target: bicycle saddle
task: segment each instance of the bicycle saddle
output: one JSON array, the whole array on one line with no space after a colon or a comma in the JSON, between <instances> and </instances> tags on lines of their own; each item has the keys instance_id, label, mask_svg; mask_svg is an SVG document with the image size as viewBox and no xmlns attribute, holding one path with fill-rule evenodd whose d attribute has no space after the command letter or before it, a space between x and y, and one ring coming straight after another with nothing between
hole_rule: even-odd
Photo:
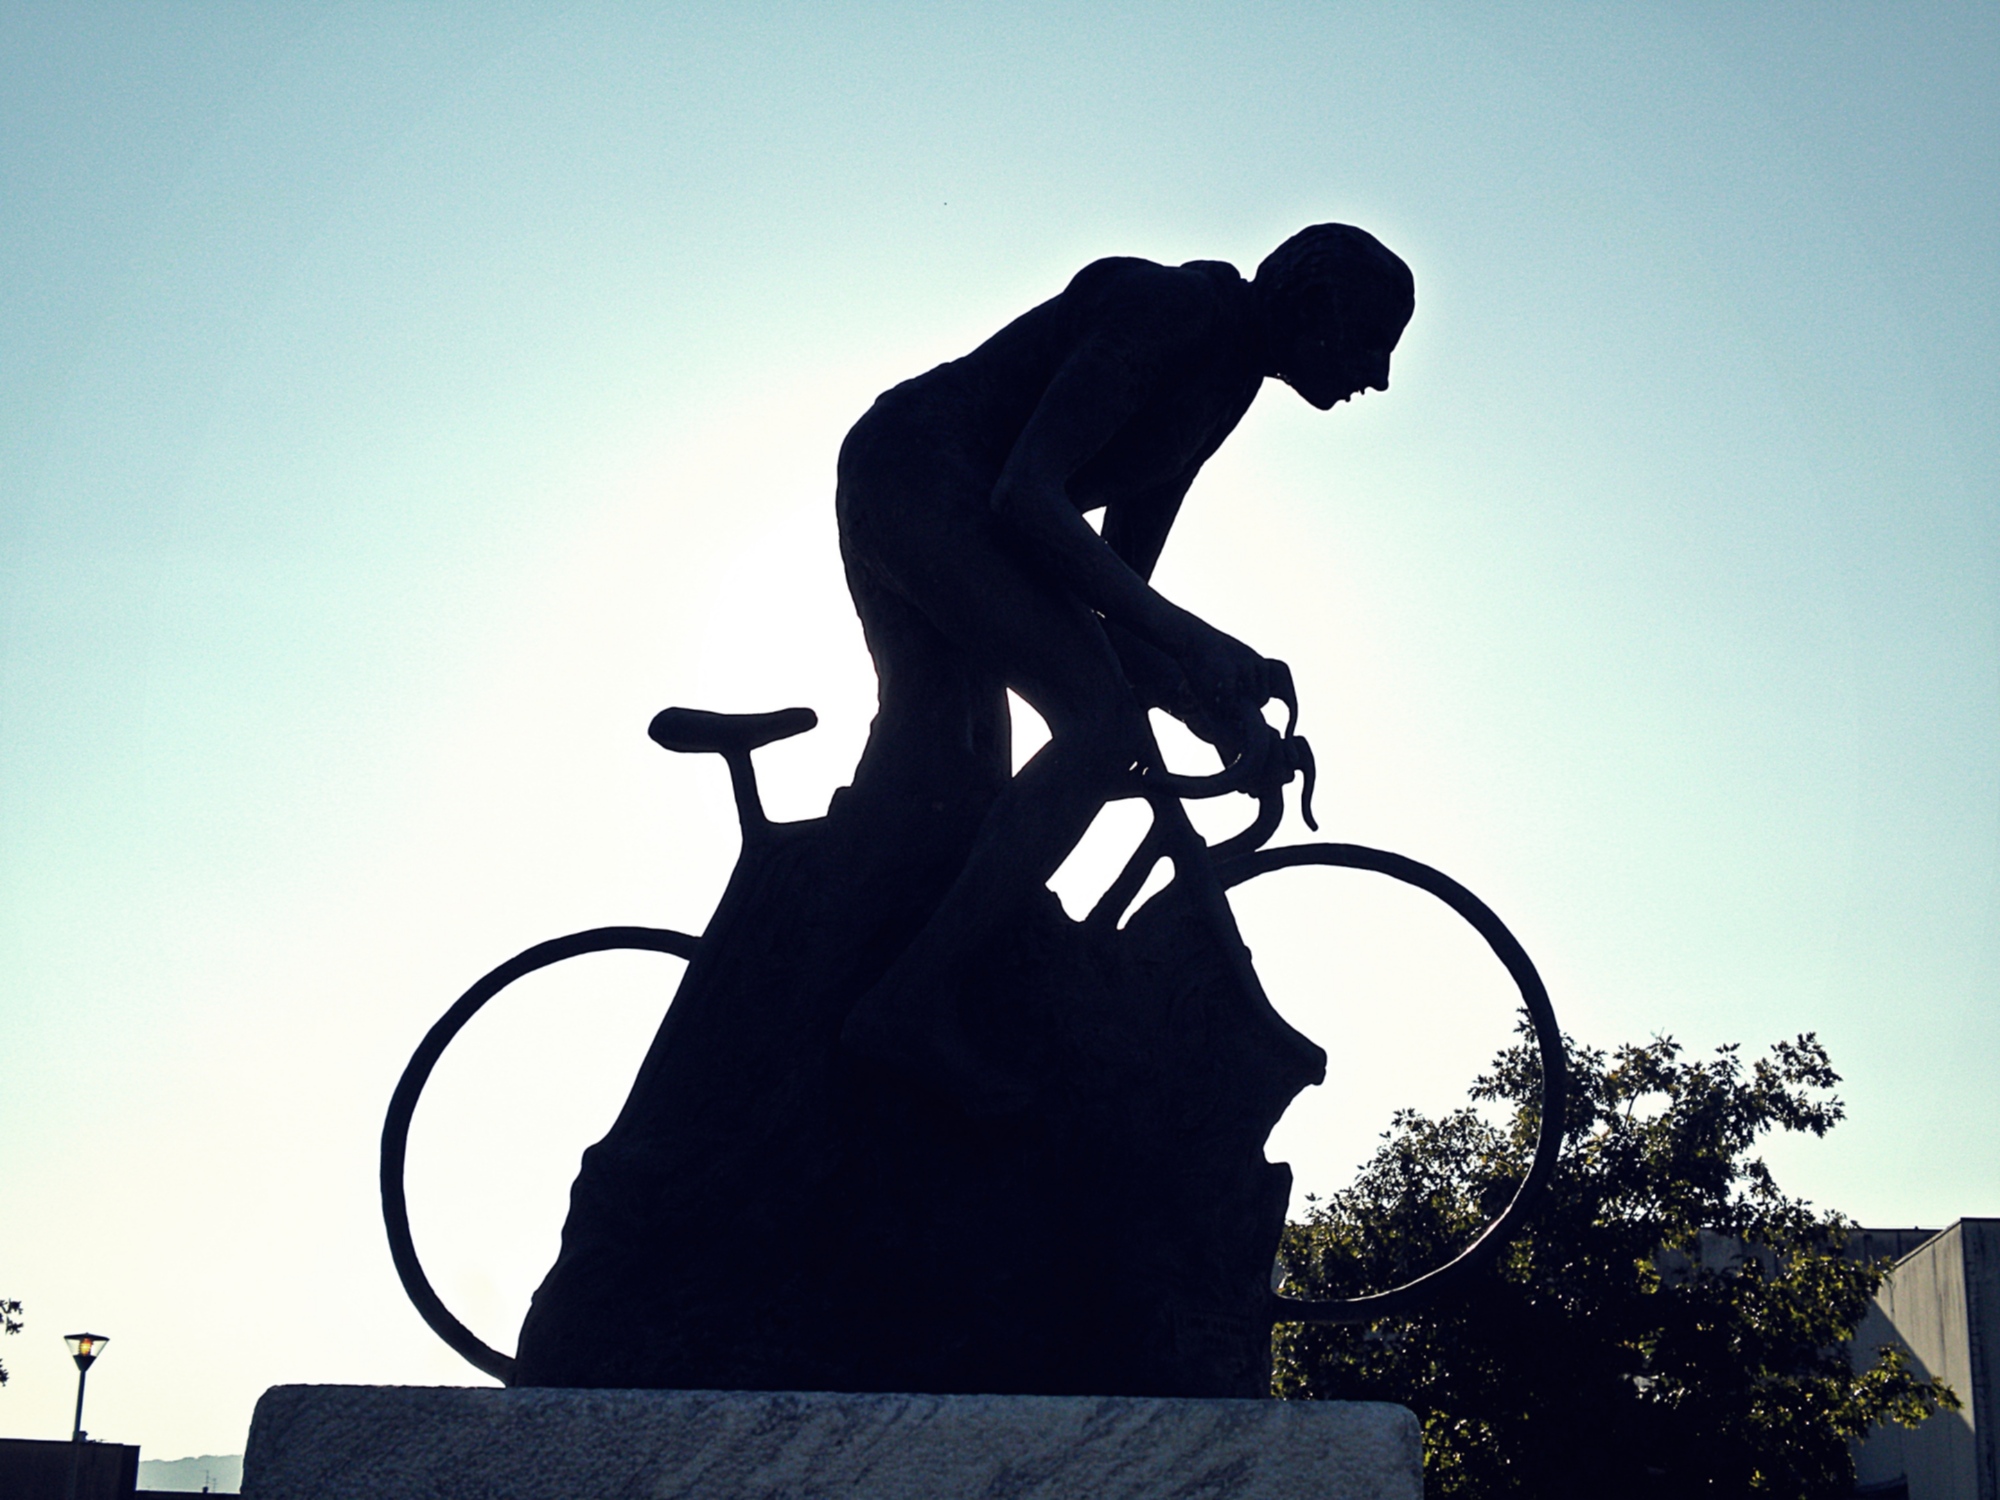
<instances>
[{"instance_id":1,"label":"bicycle saddle","mask_svg":"<svg viewBox=\"0 0 2000 1500\"><path fill-rule=\"evenodd\" d=\"M726 756L746 754L760 747L808 731L817 725L817 715L809 708L790 708L762 714L728 714L671 706L657 714L648 726L649 737L667 750L685 753L718 753Z\"/></svg>"}]
</instances>

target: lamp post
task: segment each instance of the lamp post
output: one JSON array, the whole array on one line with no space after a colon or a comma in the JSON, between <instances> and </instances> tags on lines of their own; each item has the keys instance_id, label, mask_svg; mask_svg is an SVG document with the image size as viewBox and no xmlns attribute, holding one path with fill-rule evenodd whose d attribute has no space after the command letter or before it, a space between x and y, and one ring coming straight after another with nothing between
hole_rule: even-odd
<instances>
[{"instance_id":1,"label":"lamp post","mask_svg":"<svg viewBox=\"0 0 2000 1500\"><path fill-rule=\"evenodd\" d=\"M75 1500L83 1439L82 1416L87 1372L109 1340L104 1336L88 1332L65 1336L65 1341L79 1370L79 1382L72 1437L72 1451L66 1488L66 1500Z\"/></svg>"}]
</instances>

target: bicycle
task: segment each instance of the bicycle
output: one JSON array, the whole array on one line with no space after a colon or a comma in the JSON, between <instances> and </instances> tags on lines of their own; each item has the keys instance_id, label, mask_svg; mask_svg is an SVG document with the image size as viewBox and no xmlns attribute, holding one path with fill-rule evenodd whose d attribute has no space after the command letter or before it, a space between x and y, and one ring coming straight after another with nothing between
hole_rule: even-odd
<instances>
[{"instance_id":1,"label":"bicycle","mask_svg":"<svg viewBox=\"0 0 2000 1500\"><path fill-rule=\"evenodd\" d=\"M1329 1300L1302 1300L1272 1289L1266 1308L1271 1322L1363 1323L1408 1312L1466 1278L1518 1233L1554 1172L1563 1134L1567 1085L1561 1037L1547 991L1526 951L1495 913L1467 888L1429 865L1385 850L1328 841L1265 848L1284 817L1283 787L1302 774L1301 811L1312 829L1313 769L1310 752L1289 726L1254 781L1251 760L1207 777L1170 774L1151 739L1138 771L1105 798L1142 797L1150 804L1153 825L1080 925L1104 941L1113 941L1157 862L1166 858L1197 909L1242 971L1250 966L1228 906L1227 890L1259 876L1304 865L1334 866L1378 873L1433 895L1473 927L1504 966L1519 992L1540 1055L1542 1080L1537 1141L1529 1169L1507 1205L1455 1258L1401 1285L1361 1296ZM452 1349L485 1374L510 1383L516 1361L483 1342L444 1305L421 1266L410 1230L403 1178L410 1122L427 1079L452 1040L487 1003L516 980L570 958L610 950L650 951L693 960L702 936L666 928L611 926L572 933L536 944L489 971L467 989L426 1034L401 1075L385 1119L380 1152L381 1195L392 1257L403 1287L426 1324ZM670 707L653 718L648 735L671 752L719 754L728 767L743 840L738 869L770 846L822 820L775 824L764 814L751 757L756 749L807 731L818 723L810 708L741 716ZM1255 797L1258 814L1241 832L1210 846L1196 830L1182 802L1239 792ZM1249 985L1261 997L1254 973L1245 972Z\"/></svg>"}]
</instances>

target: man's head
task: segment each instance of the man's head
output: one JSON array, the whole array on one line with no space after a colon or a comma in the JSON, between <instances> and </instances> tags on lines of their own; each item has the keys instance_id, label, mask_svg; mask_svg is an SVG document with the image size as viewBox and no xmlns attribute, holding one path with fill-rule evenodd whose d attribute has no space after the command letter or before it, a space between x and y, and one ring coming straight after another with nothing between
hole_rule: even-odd
<instances>
[{"instance_id":1,"label":"man's head","mask_svg":"<svg viewBox=\"0 0 2000 1500\"><path fill-rule=\"evenodd\" d=\"M1322 411L1364 390L1388 388L1390 356L1414 309L1414 279L1406 264L1365 231L1339 223L1309 226L1283 243L1259 265L1253 283L1264 316L1267 372L1284 380Z\"/></svg>"}]
</instances>

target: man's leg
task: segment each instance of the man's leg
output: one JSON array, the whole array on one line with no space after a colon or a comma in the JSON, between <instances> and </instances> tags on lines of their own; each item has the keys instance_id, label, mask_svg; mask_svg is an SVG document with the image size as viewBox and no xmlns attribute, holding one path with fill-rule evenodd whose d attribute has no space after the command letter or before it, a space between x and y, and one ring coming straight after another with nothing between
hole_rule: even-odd
<instances>
[{"instance_id":1,"label":"man's leg","mask_svg":"<svg viewBox=\"0 0 2000 1500\"><path fill-rule=\"evenodd\" d=\"M855 790L869 797L894 799L958 815L971 802L983 809L1006 787L1011 775L1011 722L1004 682L980 668L935 629L917 608L862 571L850 566L847 579L878 679L878 706L854 780Z\"/></svg>"},{"instance_id":2,"label":"man's leg","mask_svg":"<svg viewBox=\"0 0 2000 1500\"><path fill-rule=\"evenodd\" d=\"M843 1036L854 1049L942 1086L976 1108L1007 1108L1024 1091L967 1051L949 1004L956 967L997 935L1035 889L1045 884L1090 824L1116 777L1133 763L1143 739L1143 718L1099 621L1088 609L1028 568L982 505L942 510L930 495L921 507L870 495L873 527L843 526L851 578L881 677L882 707L864 764L953 751L949 745L896 746L901 735L955 736L959 711L940 717L935 702L912 701L910 691L937 688L940 664L926 658L936 640L979 679L1011 686L1042 715L1052 739L995 797L960 873L931 919L849 1018ZM921 619L922 632L898 627L897 610L882 610L871 599L882 588ZM878 547L881 522L904 522Z\"/></svg>"}]
</instances>

